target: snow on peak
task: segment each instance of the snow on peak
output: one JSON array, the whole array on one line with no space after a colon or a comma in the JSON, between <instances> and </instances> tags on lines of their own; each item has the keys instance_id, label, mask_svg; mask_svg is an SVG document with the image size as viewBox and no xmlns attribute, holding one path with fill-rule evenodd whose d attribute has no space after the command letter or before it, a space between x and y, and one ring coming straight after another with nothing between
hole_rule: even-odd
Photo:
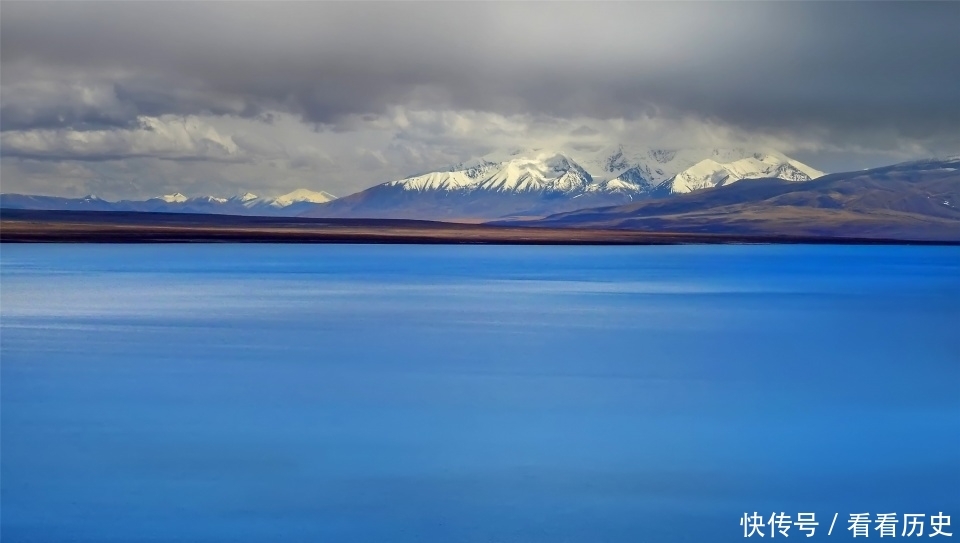
<instances>
[{"instance_id":1,"label":"snow on peak","mask_svg":"<svg viewBox=\"0 0 960 543\"><path fill-rule=\"evenodd\" d=\"M670 184L670 192L675 193L685 193L724 184L725 181L731 176L731 172L721 164L712 159L705 159L679 173L672 180L665 182Z\"/></svg>"},{"instance_id":2,"label":"snow on peak","mask_svg":"<svg viewBox=\"0 0 960 543\"><path fill-rule=\"evenodd\" d=\"M661 185L671 193L685 193L697 190L730 184L743 179L771 177L792 181L809 181L825 174L802 163L788 158L778 153L754 153L742 158L728 162L720 162L711 158L705 159L682 171Z\"/></svg>"},{"instance_id":3,"label":"snow on peak","mask_svg":"<svg viewBox=\"0 0 960 543\"><path fill-rule=\"evenodd\" d=\"M590 174L570 158L562 154L540 150L527 152L519 151L509 152L503 161L496 162L485 158L472 160L439 172L433 172L388 183L389 186L399 186L408 191L440 191L478 190L496 192L516 192L520 193L546 191L570 192L583 188L592 181Z\"/></svg>"},{"instance_id":4,"label":"snow on peak","mask_svg":"<svg viewBox=\"0 0 960 543\"><path fill-rule=\"evenodd\" d=\"M313 191L306 189L298 189L280 196L272 200L270 204L271 206L283 208L293 204L301 202L320 203L329 202L337 197L322 191Z\"/></svg>"},{"instance_id":5,"label":"snow on peak","mask_svg":"<svg viewBox=\"0 0 960 543\"><path fill-rule=\"evenodd\" d=\"M560 152L540 148L501 150L440 170L383 184L415 192L440 191L512 193L557 192L572 195L583 193L633 195L652 192L659 186L667 185L671 192L686 192L728 183L744 178L775 177L797 181L819 177L823 173L776 152L755 152L740 148L688 149L665 149L633 148L620 144L614 146L564 150Z\"/></svg>"},{"instance_id":6,"label":"snow on peak","mask_svg":"<svg viewBox=\"0 0 960 543\"><path fill-rule=\"evenodd\" d=\"M246 208L251 208L261 203L260 197L250 192L246 192L246 193L234 196L228 199L229 202L239 203L241 205Z\"/></svg>"},{"instance_id":7,"label":"snow on peak","mask_svg":"<svg viewBox=\"0 0 960 543\"><path fill-rule=\"evenodd\" d=\"M578 153L566 153L543 149L513 150L491 154L486 157L462 163L443 171L429 173L389 183L409 191L469 191L480 190L501 193L557 192L568 193L576 192L634 194L651 190L659 183L668 179L683 169L695 164L696 160L686 159L671 168L669 163L677 158L678 151L654 150L627 151L622 144L617 146L580 154L586 155L586 160L582 163L572 157ZM699 159L712 154L709 150L692 153Z\"/></svg>"},{"instance_id":8,"label":"snow on peak","mask_svg":"<svg viewBox=\"0 0 960 543\"><path fill-rule=\"evenodd\" d=\"M534 155L521 155L504 163L502 167L478 185L479 189L497 192L535 192L542 191L567 193L585 188L592 180L591 176L578 164L571 159L559 153L543 152Z\"/></svg>"},{"instance_id":9,"label":"snow on peak","mask_svg":"<svg viewBox=\"0 0 960 543\"><path fill-rule=\"evenodd\" d=\"M182 203L187 201L187 197L181 193L177 192L177 193L166 195L158 197L165 202L170 203Z\"/></svg>"},{"instance_id":10,"label":"snow on peak","mask_svg":"<svg viewBox=\"0 0 960 543\"><path fill-rule=\"evenodd\" d=\"M481 157L474 157L472 158L450 167L448 171L453 172L458 171L469 172L473 172L474 176L497 164L497 163Z\"/></svg>"},{"instance_id":11,"label":"snow on peak","mask_svg":"<svg viewBox=\"0 0 960 543\"><path fill-rule=\"evenodd\" d=\"M433 172L387 183L387 185L394 186L399 186L406 191L416 191L420 192L427 191L443 190L448 191L462 189L473 184L480 176L477 170L470 169L466 170L455 170L439 172Z\"/></svg>"}]
</instances>

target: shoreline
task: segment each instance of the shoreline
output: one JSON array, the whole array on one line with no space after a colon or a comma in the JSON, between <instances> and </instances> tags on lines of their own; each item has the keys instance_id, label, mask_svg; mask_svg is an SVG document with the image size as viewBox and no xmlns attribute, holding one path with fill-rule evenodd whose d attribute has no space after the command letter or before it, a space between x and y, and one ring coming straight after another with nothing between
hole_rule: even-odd
<instances>
[{"instance_id":1,"label":"shoreline","mask_svg":"<svg viewBox=\"0 0 960 543\"><path fill-rule=\"evenodd\" d=\"M553 245L669 245L692 244L811 244L860 245L960 245L960 240L913 240L855 237L739 234L699 232L654 232L630 230L530 227L391 219L325 219L158 213L15 210L0 211L0 243L195 243L436 244Z\"/></svg>"}]
</instances>

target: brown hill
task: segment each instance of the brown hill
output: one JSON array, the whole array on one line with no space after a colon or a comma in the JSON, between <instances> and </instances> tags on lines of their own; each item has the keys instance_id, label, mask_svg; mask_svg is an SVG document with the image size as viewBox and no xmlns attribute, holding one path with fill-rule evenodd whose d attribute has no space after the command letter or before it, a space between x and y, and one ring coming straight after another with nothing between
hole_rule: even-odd
<instances>
[{"instance_id":1,"label":"brown hill","mask_svg":"<svg viewBox=\"0 0 960 543\"><path fill-rule=\"evenodd\" d=\"M838 173L801 183L770 179L744 180L730 185L673 197L619 206L586 209L553 215L539 220L510 223L533 226L608 228L683 232L770 235L801 235L949 240L960 240L960 158L946 160L913 162L856 172Z\"/></svg>"}]
</instances>

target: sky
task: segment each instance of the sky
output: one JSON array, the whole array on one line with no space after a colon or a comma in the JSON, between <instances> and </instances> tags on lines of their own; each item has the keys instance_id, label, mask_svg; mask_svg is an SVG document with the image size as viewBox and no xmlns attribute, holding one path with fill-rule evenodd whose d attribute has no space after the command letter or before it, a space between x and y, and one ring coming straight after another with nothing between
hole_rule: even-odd
<instances>
[{"instance_id":1,"label":"sky","mask_svg":"<svg viewBox=\"0 0 960 543\"><path fill-rule=\"evenodd\" d=\"M740 147L783 152L823 171L836 172L960 152L960 2L681 2L677 3L321 2L4 2L0 11L0 191L73 196L93 193L106 198L144 198L168 193L232 195L248 191L271 197L300 187L345 195L375 184L433 170L497 150L520 148L583 148L621 144L634 148L695 148Z\"/></svg>"}]
</instances>

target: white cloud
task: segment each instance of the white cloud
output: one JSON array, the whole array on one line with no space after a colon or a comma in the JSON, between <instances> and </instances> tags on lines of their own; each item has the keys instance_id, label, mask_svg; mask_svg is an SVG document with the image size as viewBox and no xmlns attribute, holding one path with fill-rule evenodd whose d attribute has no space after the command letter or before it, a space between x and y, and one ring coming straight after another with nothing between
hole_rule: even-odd
<instances>
[{"instance_id":1,"label":"white cloud","mask_svg":"<svg viewBox=\"0 0 960 543\"><path fill-rule=\"evenodd\" d=\"M4 156L69 160L100 160L151 157L174 160L199 160L232 161L244 159L244 152L230 136L221 134L211 126L195 116L181 117L169 115L158 118L142 116L138 118L138 127L129 129L76 130L72 129L46 129L7 131L0 135Z\"/></svg>"}]
</instances>

